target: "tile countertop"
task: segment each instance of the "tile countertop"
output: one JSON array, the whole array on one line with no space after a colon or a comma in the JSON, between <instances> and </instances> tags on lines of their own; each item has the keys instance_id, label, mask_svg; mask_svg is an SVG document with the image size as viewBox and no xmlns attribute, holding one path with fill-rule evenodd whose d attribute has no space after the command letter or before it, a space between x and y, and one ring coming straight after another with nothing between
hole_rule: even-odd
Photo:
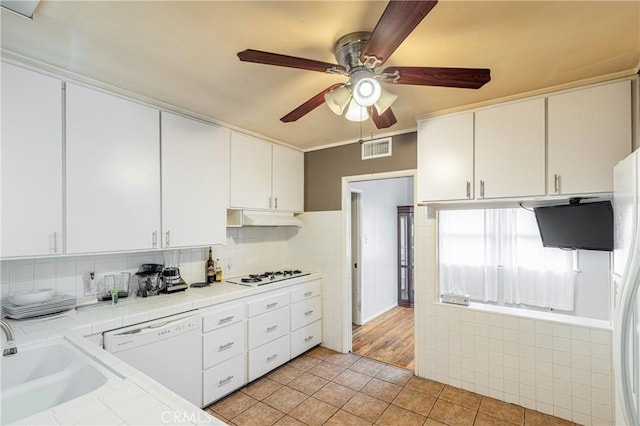
<instances>
[{"instance_id":1,"label":"tile countertop","mask_svg":"<svg viewBox=\"0 0 640 426\"><path fill-rule=\"evenodd\" d=\"M116 425L137 424L225 424L215 418L85 338L102 332L214 305L279 289L322 278L320 274L312 274L259 287L251 287L232 284L224 281L205 288L190 288L183 292L146 298L132 297L121 299L115 306L105 302L78 308L63 314L42 319L20 320L8 320L15 332L18 349L23 345L54 338L64 337L94 358L124 378L121 382L104 386L86 395L30 417L19 420L15 424L39 425L44 424L58 425L77 424L112 424Z\"/></svg>"}]
</instances>

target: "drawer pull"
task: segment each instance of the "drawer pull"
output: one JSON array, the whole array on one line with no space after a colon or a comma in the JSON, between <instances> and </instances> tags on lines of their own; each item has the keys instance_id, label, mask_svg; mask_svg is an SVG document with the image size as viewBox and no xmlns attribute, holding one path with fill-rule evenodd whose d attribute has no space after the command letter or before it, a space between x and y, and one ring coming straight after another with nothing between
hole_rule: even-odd
<instances>
[{"instance_id":1,"label":"drawer pull","mask_svg":"<svg viewBox=\"0 0 640 426\"><path fill-rule=\"evenodd\" d=\"M223 324L229 322L233 320L234 316L232 315L233 316L226 317L219 320L219 324Z\"/></svg>"},{"instance_id":2,"label":"drawer pull","mask_svg":"<svg viewBox=\"0 0 640 426\"><path fill-rule=\"evenodd\" d=\"M266 331L268 333L269 333L276 330L278 327L278 325L274 325L272 326L267 328Z\"/></svg>"},{"instance_id":3,"label":"drawer pull","mask_svg":"<svg viewBox=\"0 0 640 426\"><path fill-rule=\"evenodd\" d=\"M266 305L266 309L271 309L277 306L278 304L278 302L274 302Z\"/></svg>"},{"instance_id":4,"label":"drawer pull","mask_svg":"<svg viewBox=\"0 0 640 426\"><path fill-rule=\"evenodd\" d=\"M306 311L304 314L305 316L309 316L310 315L314 312L313 310L308 310L310 311Z\"/></svg>"},{"instance_id":5,"label":"drawer pull","mask_svg":"<svg viewBox=\"0 0 640 426\"><path fill-rule=\"evenodd\" d=\"M225 385L231 382L234 377L235 376L228 376L228 377L224 379L219 381L219 383L218 387L224 386Z\"/></svg>"},{"instance_id":6,"label":"drawer pull","mask_svg":"<svg viewBox=\"0 0 640 426\"><path fill-rule=\"evenodd\" d=\"M275 360L278 356L278 354L276 353L271 356L267 357L267 362L271 362Z\"/></svg>"},{"instance_id":7,"label":"drawer pull","mask_svg":"<svg viewBox=\"0 0 640 426\"><path fill-rule=\"evenodd\" d=\"M313 293L313 291L309 291L304 293L304 297L308 297L312 295Z\"/></svg>"},{"instance_id":8,"label":"drawer pull","mask_svg":"<svg viewBox=\"0 0 640 426\"><path fill-rule=\"evenodd\" d=\"M310 342L309 341L313 339L313 336L309 336L305 338L304 341L306 343Z\"/></svg>"},{"instance_id":9,"label":"drawer pull","mask_svg":"<svg viewBox=\"0 0 640 426\"><path fill-rule=\"evenodd\" d=\"M229 342L227 343L219 346L219 352L221 352L225 350L229 349L233 346L234 342Z\"/></svg>"}]
</instances>

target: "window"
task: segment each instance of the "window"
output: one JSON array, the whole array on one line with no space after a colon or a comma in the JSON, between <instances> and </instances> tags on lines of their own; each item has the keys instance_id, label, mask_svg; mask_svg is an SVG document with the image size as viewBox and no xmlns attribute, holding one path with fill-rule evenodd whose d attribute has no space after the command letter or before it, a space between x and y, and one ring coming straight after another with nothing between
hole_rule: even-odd
<instances>
[{"instance_id":1,"label":"window","mask_svg":"<svg viewBox=\"0 0 640 426\"><path fill-rule=\"evenodd\" d=\"M441 210L439 214L439 270L440 292L462 292L470 295L472 300L499 304L524 305L568 311L574 311L576 276L574 252L543 247L533 212L520 208L515 209Z\"/></svg>"}]
</instances>

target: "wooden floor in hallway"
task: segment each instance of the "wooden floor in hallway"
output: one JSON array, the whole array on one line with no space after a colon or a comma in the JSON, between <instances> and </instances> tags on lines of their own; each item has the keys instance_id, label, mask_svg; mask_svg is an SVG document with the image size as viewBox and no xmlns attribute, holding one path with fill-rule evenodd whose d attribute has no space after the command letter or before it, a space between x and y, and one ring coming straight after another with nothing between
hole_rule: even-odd
<instances>
[{"instance_id":1,"label":"wooden floor in hallway","mask_svg":"<svg viewBox=\"0 0 640 426\"><path fill-rule=\"evenodd\" d=\"M410 370L414 370L415 365L414 354L414 309L397 306L366 324L362 326L353 326L353 339L352 352L356 354Z\"/></svg>"}]
</instances>

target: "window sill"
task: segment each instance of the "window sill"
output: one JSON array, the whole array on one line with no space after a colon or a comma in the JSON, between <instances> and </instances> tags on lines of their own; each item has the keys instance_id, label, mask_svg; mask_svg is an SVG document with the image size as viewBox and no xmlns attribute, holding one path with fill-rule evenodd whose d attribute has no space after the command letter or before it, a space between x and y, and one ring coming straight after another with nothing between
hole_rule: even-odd
<instances>
[{"instance_id":1,"label":"window sill","mask_svg":"<svg viewBox=\"0 0 640 426\"><path fill-rule=\"evenodd\" d=\"M437 302L438 305L463 309L471 309L475 311L508 315L529 319L549 321L561 324L582 326L606 330L612 330L612 326L609 321L574 316L562 314L539 311L511 307L488 305L476 302L471 302L469 306L464 306L439 302Z\"/></svg>"}]
</instances>

